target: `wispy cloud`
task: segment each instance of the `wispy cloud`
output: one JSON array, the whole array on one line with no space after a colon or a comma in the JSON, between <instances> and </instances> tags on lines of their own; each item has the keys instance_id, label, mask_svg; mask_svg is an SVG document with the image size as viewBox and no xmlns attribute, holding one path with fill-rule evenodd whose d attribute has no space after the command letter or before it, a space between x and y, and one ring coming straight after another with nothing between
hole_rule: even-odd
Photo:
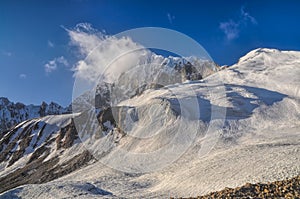
<instances>
[{"instance_id":1,"label":"wispy cloud","mask_svg":"<svg viewBox=\"0 0 300 199\"><path fill-rule=\"evenodd\" d=\"M225 34L227 39L230 40L237 38L239 35L239 23L234 22L236 21L230 20L229 21L220 23L219 29L220 28Z\"/></svg>"},{"instance_id":2,"label":"wispy cloud","mask_svg":"<svg viewBox=\"0 0 300 199\"><path fill-rule=\"evenodd\" d=\"M175 19L175 16L170 14L171 13L167 13L167 17L169 21L170 24L173 24L173 20Z\"/></svg>"},{"instance_id":3,"label":"wispy cloud","mask_svg":"<svg viewBox=\"0 0 300 199\"><path fill-rule=\"evenodd\" d=\"M27 75L25 74L20 74L19 77L21 79L26 79L27 77Z\"/></svg>"},{"instance_id":4,"label":"wispy cloud","mask_svg":"<svg viewBox=\"0 0 300 199\"><path fill-rule=\"evenodd\" d=\"M220 30L223 31L226 36L227 40L232 40L238 38L240 35L240 31L249 24L256 25L258 24L256 19L247 12L246 13L245 9L243 5L240 10L240 14L238 18L235 20L229 19L229 20L225 22L221 22L219 25Z\"/></svg>"},{"instance_id":5,"label":"wispy cloud","mask_svg":"<svg viewBox=\"0 0 300 199\"><path fill-rule=\"evenodd\" d=\"M250 21L251 23L256 25L257 24L257 20L247 12L246 13L245 8L246 7L242 6L240 11L241 13L241 17L243 18L242 21L244 23L248 23Z\"/></svg>"},{"instance_id":6,"label":"wispy cloud","mask_svg":"<svg viewBox=\"0 0 300 199\"><path fill-rule=\"evenodd\" d=\"M49 40L48 41L47 43L50 48L54 48L55 47L54 43Z\"/></svg>"},{"instance_id":7,"label":"wispy cloud","mask_svg":"<svg viewBox=\"0 0 300 199\"><path fill-rule=\"evenodd\" d=\"M53 60L47 61L49 62L45 64L44 67L46 73L50 73L56 70L59 65L68 66L69 64L67 60L62 56L60 57L54 58Z\"/></svg>"}]
</instances>

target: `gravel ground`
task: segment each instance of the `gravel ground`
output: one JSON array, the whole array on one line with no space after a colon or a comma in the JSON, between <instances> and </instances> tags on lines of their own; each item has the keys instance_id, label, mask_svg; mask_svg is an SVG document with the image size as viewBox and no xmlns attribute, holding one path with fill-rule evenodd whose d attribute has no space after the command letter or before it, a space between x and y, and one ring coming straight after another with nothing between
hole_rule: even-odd
<instances>
[{"instance_id":1,"label":"gravel ground","mask_svg":"<svg viewBox=\"0 0 300 199\"><path fill-rule=\"evenodd\" d=\"M226 188L220 191L214 192L203 196L199 196L194 198L188 198L191 199L213 199L220 198L224 199L239 198L273 198L300 199L300 176L298 176L293 178L280 181L271 182L266 184L260 183L254 184L248 183L240 187L234 188Z\"/></svg>"}]
</instances>

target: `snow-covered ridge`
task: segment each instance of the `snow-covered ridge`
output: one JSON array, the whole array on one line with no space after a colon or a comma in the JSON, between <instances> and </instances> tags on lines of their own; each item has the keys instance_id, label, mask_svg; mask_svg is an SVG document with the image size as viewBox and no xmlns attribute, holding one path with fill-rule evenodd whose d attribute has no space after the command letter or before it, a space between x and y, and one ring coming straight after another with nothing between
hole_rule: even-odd
<instances>
[{"instance_id":1,"label":"snow-covered ridge","mask_svg":"<svg viewBox=\"0 0 300 199\"><path fill-rule=\"evenodd\" d=\"M244 62L250 61L257 58L265 56L266 57L274 59L273 61L278 60L283 61L291 59L298 59L300 55L300 52L298 51L282 51L277 49L261 48L257 48L259 49L255 49L249 52L245 55L240 58L238 62L238 64L242 64ZM266 61L268 61L267 59Z\"/></svg>"},{"instance_id":2,"label":"snow-covered ridge","mask_svg":"<svg viewBox=\"0 0 300 199\"><path fill-rule=\"evenodd\" d=\"M70 113L70 112L69 108L65 108L56 103L52 102L49 104L43 101L41 105L26 105L22 103L19 102L15 103L10 101L6 98L4 97L0 97L0 132L2 132L21 122L29 119L42 117L48 115L57 115L66 113Z\"/></svg>"}]
</instances>

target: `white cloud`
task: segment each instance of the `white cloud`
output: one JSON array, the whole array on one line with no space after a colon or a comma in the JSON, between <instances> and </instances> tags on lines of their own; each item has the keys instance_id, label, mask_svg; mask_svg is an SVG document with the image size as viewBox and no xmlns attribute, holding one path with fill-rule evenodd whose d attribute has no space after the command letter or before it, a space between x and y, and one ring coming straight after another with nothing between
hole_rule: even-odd
<instances>
[{"instance_id":1,"label":"white cloud","mask_svg":"<svg viewBox=\"0 0 300 199\"><path fill-rule=\"evenodd\" d=\"M139 50L144 47L132 41L132 39L127 37L117 38L113 36L107 36L93 28L90 24L82 23L77 25L74 29L70 30L66 29L67 30L71 40L71 44L77 47L79 51L81 57L85 58L78 61L73 68L75 78L80 78L88 81L93 84L96 83L100 75L106 79L106 81L112 81L116 78L123 72L129 70L132 66L136 66L143 57L147 57L151 52L145 49Z\"/></svg>"},{"instance_id":2,"label":"white cloud","mask_svg":"<svg viewBox=\"0 0 300 199\"><path fill-rule=\"evenodd\" d=\"M21 79L26 79L27 77L27 75L25 74L20 74L19 77Z\"/></svg>"},{"instance_id":3,"label":"white cloud","mask_svg":"<svg viewBox=\"0 0 300 199\"><path fill-rule=\"evenodd\" d=\"M239 24L231 20L227 21L229 22L224 22L220 23L220 24L219 28L224 32L228 40L231 40L237 38L239 35Z\"/></svg>"},{"instance_id":4,"label":"white cloud","mask_svg":"<svg viewBox=\"0 0 300 199\"><path fill-rule=\"evenodd\" d=\"M242 23L246 23L250 21L251 23L256 25L257 24L257 20L247 12L245 12L245 10L244 6L242 6L240 11L241 13L242 20L241 21Z\"/></svg>"},{"instance_id":5,"label":"white cloud","mask_svg":"<svg viewBox=\"0 0 300 199\"><path fill-rule=\"evenodd\" d=\"M169 21L170 24L173 24L173 20L175 19L175 16L170 14L171 13L167 13L167 17Z\"/></svg>"},{"instance_id":6,"label":"white cloud","mask_svg":"<svg viewBox=\"0 0 300 199\"><path fill-rule=\"evenodd\" d=\"M54 58L53 60L47 61L49 62L45 64L44 67L46 73L50 73L56 70L59 65L61 65L68 66L69 64L67 60L62 56L60 57Z\"/></svg>"},{"instance_id":7,"label":"white cloud","mask_svg":"<svg viewBox=\"0 0 300 199\"><path fill-rule=\"evenodd\" d=\"M56 59L57 63L61 64L65 66L68 66L69 64L67 60L62 56L57 58Z\"/></svg>"},{"instance_id":8,"label":"white cloud","mask_svg":"<svg viewBox=\"0 0 300 199\"><path fill-rule=\"evenodd\" d=\"M223 31L226 36L227 40L232 40L238 38L241 30L249 24L256 25L257 25L257 20L247 12L245 10L243 6L242 6L240 10L240 14L238 19L237 20L233 20L231 19L225 22L221 22L219 25L219 28Z\"/></svg>"},{"instance_id":9,"label":"white cloud","mask_svg":"<svg viewBox=\"0 0 300 199\"><path fill-rule=\"evenodd\" d=\"M50 48L54 48L55 44L54 46L54 43L49 40L48 39L48 43L47 43Z\"/></svg>"}]
</instances>

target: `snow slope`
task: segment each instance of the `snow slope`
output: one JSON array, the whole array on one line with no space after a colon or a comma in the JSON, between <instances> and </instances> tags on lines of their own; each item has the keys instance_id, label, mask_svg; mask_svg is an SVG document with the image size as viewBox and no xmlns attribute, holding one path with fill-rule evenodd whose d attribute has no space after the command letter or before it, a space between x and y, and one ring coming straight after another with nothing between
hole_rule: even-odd
<instances>
[{"instance_id":1,"label":"snow slope","mask_svg":"<svg viewBox=\"0 0 300 199\"><path fill-rule=\"evenodd\" d=\"M202 80L170 85L164 88L149 90L138 96L120 103L119 105L134 107L139 114L139 119L132 122L128 131L129 135L122 138L117 145L111 146L109 156L98 156L99 161L51 182L38 185L25 185L3 193L0 197L8 197L37 198L41 197L54 198L72 197L76 196L82 198L159 198L173 196L195 196L222 189L226 187L235 187L249 182L253 183L279 180L300 174L300 56L300 52L290 51L281 51L273 49L256 49L241 58L237 64L212 75ZM143 153L150 154L160 149L162 153L156 156L169 160L162 165L158 165L152 162L147 162L147 158L140 158L141 165L132 164L136 159L126 162L121 157L117 156L120 148L126 149L129 153L136 154ZM168 148L164 148L171 142L175 145L173 152L179 149L174 156L168 156ZM207 139L211 134L213 139L212 147L207 147ZM190 139L194 140L187 148L183 148L185 141ZM119 171L103 165L103 162L115 168L117 162ZM146 172L131 172L146 168ZM141 137L145 139L135 139L135 136ZM161 167L157 171L154 167ZM203 150L206 146L207 151Z\"/></svg>"}]
</instances>

